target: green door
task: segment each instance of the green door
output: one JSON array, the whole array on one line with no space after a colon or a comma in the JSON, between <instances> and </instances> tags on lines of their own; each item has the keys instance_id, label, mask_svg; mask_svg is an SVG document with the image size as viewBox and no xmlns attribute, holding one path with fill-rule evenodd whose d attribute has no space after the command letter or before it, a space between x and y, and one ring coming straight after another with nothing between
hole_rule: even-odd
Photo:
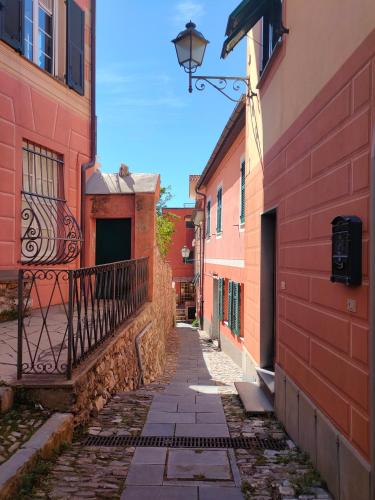
<instances>
[{"instance_id":1,"label":"green door","mask_svg":"<svg viewBox=\"0 0 375 500\"><path fill-rule=\"evenodd\" d=\"M96 219L96 265L131 259L131 218L124 218L122 219Z\"/></svg>"}]
</instances>

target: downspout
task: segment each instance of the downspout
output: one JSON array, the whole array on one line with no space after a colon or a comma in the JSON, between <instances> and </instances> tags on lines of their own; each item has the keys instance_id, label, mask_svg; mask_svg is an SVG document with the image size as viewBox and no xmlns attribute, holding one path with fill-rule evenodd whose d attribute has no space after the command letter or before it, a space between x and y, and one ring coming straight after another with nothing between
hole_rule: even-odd
<instances>
[{"instance_id":1,"label":"downspout","mask_svg":"<svg viewBox=\"0 0 375 500\"><path fill-rule=\"evenodd\" d=\"M197 195L202 196L204 200L203 219L203 227L201 233L201 245L200 272L200 326L203 330L203 323L204 297L203 293L204 289L204 266L205 244L205 239L206 217L206 194L203 193L197 190L197 185L195 189Z\"/></svg>"},{"instance_id":2,"label":"downspout","mask_svg":"<svg viewBox=\"0 0 375 500\"><path fill-rule=\"evenodd\" d=\"M141 349L141 341L146 332L150 329L152 323L151 320L135 338L135 344L137 360L138 368L139 370L138 387L142 384L144 384L144 372L142 360Z\"/></svg>"},{"instance_id":3,"label":"downspout","mask_svg":"<svg viewBox=\"0 0 375 500\"><path fill-rule=\"evenodd\" d=\"M90 154L91 158L89 162L83 163L81 167L81 229L83 240L83 245L80 256L80 266L85 267L85 253L86 249L85 240L85 220L86 212L85 208L86 184L86 171L95 166L97 149L97 129L96 106L96 0L91 0L91 35L90 39L91 45L91 66L90 113L90 135L91 149Z\"/></svg>"},{"instance_id":4,"label":"downspout","mask_svg":"<svg viewBox=\"0 0 375 500\"><path fill-rule=\"evenodd\" d=\"M370 353L369 357L370 387L370 459L371 473L370 477L371 499L375 500L375 229L374 231L375 223L375 126L372 137L372 142L370 164L370 198L369 237L370 249L369 253L370 267L369 279L370 297Z\"/></svg>"}]
</instances>

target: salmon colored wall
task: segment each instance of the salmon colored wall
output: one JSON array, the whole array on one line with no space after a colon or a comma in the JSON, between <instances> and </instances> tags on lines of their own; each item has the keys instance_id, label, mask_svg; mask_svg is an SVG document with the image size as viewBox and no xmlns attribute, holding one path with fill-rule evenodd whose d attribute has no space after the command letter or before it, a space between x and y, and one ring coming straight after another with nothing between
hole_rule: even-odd
<instances>
[{"instance_id":1,"label":"salmon colored wall","mask_svg":"<svg viewBox=\"0 0 375 500\"><path fill-rule=\"evenodd\" d=\"M277 207L277 318L276 325L277 347L277 361L294 381L317 405L364 456L369 459L369 362L368 358L369 284L368 278L369 258L369 177L370 145L375 115L375 31L374 31L353 54L302 112L296 120L264 155L263 164L250 160L246 185L246 261L245 346L255 360L259 361L259 341L261 330L259 314L260 294L260 214L271 208ZM357 215L363 220L363 284L357 288L330 282L331 260L331 220L338 215ZM271 99L280 99L279 92L273 92L271 84L260 102L261 113L264 105L269 107ZM353 314L347 311L347 299L357 300L357 310ZM270 119L266 114L263 118L263 132L267 134ZM284 87L286 101L291 89ZM254 139L248 150L254 149ZM249 139L250 144L252 133L250 128ZM280 288L283 281L286 289ZM320 62L325 65L324 57Z\"/></svg>"},{"instance_id":2,"label":"salmon colored wall","mask_svg":"<svg viewBox=\"0 0 375 500\"><path fill-rule=\"evenodd\" d=\"M85 255L87 266L91 266L95 265L96 233L96 219L130 218L132 230L132 249L131 258L134 259L145 257L149 257L149 298L151 298L153 287L153 271L154 253L156 237L156 203L159 197L159 182L155 193L118 194L104 195L88 195L86 198L86 239L88 243L86 247L86 253Z\"/></svg>"},{"instance_id":3,"label":"salmon colored wall","mask_svg":"<svg viewBox=\"0 0 375 500\"><path fill-rule=\"evenodd\" d=\"M244 267L244 255L245 236L244 229L240 227L240 186L241 178L240 174L241 164L245 156L245 130L243 129L239 134L207 183L199 189L207 195L207 201L211 198L211 237L204 240L205 248L205 260L204 271L205 275L204 288L204 318L211 324L213 320L213 275L243 283L245 278ZM221 235L216 235L217 188L222 185L222 231ZM242 340L233 334L224 322L220 322L220 333L225 336L240 349L242 348ZM234 261L242 267L235 267L226 261ZM215 263L207 262L207 259L218 259ZM225 291L225 302L227 301L227 285ZM241 332L244 331L242 317L241 326ZM243 304L243 290L241 290ZM226 302L225 311L227 306Z\"/></svg>"},{"instance_id":4,"label":"salmon colored wall","mask_svg":"<svg viewBox=\"0 0 375 500\"><path fill-rule=\"evenodd\" d=\"M0 40L0 218L0 269L12 269L20 267L20 246L21 228L20 224L22 176L22 140L26 139L64 155L64 179L65 197L73 214L79 221L80 195L80 165L89 159L90 149L90 120L89 69L90 65L89 28L90 19L88 2L81 0L80 4L86 9L86 67L85 96L81 96L22 56Z\"/></svg>"},{"instance_id":5,"label":"salmon colored wall","mask_svg":"<svg viewBox=\"0 0 375 500\"><path fill-rule=\"evenodd\" d=\"M194 263L184 263L181 253L181 250L185 244L190 249L192 249L192 242L194 238L194 229L186 228L186 224L184 217L188 216L191 217L194 208L167 208L163 209L163 214L170 213L176 215L177 219L173 219L175 223L175 231L173 235L171 248L166 257L166 261L172 266L172 278L181 277L194 277Z\"/></svg>"}]
</instances>

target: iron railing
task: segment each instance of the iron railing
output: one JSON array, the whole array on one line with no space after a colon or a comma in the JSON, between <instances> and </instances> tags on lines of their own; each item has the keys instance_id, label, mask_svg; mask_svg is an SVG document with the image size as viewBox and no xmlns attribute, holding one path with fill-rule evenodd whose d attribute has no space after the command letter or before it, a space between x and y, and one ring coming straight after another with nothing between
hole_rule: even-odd
<instances>
[{"instance_id":1,"label":"iron railing","mask_svg":"<svg viewBox=\"0 0 375 500\"><path fill-rule=\"evenodd\" d=\"M18 349L17 372L18 380L24 375L64 375L69 379L72 375L72 370L76 367L107 338L114 334L117 328L130 317L148 300L148 258L124 261L73 270L19 270L18 325ZM28 281L27 295L23 297L24 284Z\"/></svg>"}]
</instances>

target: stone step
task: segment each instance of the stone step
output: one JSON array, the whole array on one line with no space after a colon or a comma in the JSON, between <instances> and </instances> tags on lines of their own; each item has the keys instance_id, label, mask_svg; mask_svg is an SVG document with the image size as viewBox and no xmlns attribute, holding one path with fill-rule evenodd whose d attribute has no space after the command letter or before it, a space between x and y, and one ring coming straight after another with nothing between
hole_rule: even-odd
<instances>
[{"instance_id":1,"label":"stone step","mask_svg":"<svg viewBox=\"0 0 375 500\"><path fill-rule=\"evenodd\" d=\"M0 386L0 413L4 413L11 410L13 406L14 395L13 390L11 387L5 386Z\"/></svg>"},{"instance_id":2,"label":"stone step","mask_svg":"<svg viewBox=\"0 0 375 500\"><path fill-rule=\"evenodd\" d=\"M274 401L275 387L275 373L272 371L260 368L257 368L256 370L259 378L260 386L271 403L272 405Z\"/></svg>"},{"instance_id":3,"label":"stone step","mask_svg":"<svg viewBox=\"0 0 375 500\"><path fill-rule=\"evenodd\" d=\"M256 414L273 413L274 411L273 405L269 401L264 392L260 386L254 383L248 382L235 382L235 386L242 403L244 407L246 412L250 414Z\"/></svg>"}]
</instances>

